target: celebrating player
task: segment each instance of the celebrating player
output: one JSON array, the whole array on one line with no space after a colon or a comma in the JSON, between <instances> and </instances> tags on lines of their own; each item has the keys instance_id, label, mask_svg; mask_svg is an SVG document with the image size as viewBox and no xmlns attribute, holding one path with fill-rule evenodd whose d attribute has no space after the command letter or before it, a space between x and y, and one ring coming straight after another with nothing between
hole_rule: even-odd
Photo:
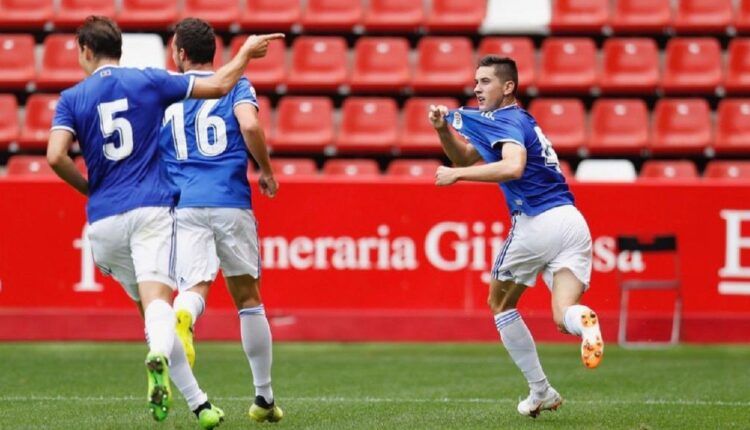
<instances>
[{"instance_id":1,"label":"celebrating player","mask_svg":"<svg viewBox=\"0 0 750 430\"><path fill-rule=\"evenodd\" d=\"M106 274L112 274L136 303L145 319L145 327L150 350L146 359L148 378L148 400L152 415L158 421L165 419L171 404L170 365L173 380L204 428L213 428L222 420L223 412L210 404L193 376L175 332L175 314L171 304L175 283L172 266L175 229L172 209L179 191L168 179L160 157L158 138L164 111L171 104L187 97L216 98L227 94L238 81L250 58L264 57L270 40L284 37L280 34L250 37L233 59L212 76L199 78L189 75L173 75L161 69L138 69L119 67L122 44L121 32L115 23L106 17L89 16L78 30L76 36L79 47L79 63L88 76L82 82L62 92L56 110L47 150L48 161L57 174L75 189L87 196L88 232L96 265ZM76 138L80 144L88 170L88 181L79 173L67 152Z\"/></svg>"},{"instance_id":2,"label":"celebrating player","mask_svg":"<svg viewBox=\"0 0 750 430\"><path fill-rule=\"evenodd\" d=\"M450 111L444 106L430 106L429 119L439 135L444 151L457 168L439 167L436 173L436 185L445 186L460 181L493 182L499 183L512 216L512 225L505 243L493 266L488 301L504 346L528 381L531 394L517 405L520 414L535 417L543 410L554 410L562 404L562 398L549 383L542 369L532 336L516 308L519 298L528 287L534 286L538 273L543 272L544 281L551 290L553 319L562 332L582 337L581 351L583 363L589 368L596 368L602 359L603 347L597 316L590 308L579 304L580 298L589 285L592 262L591 236L586 221L574 205L574 199L560 170L558 159L550 143L532 116L517 104L518 72L513 59L487 56L481 59L476 70L474 91L479 104L479 109L465 108ZM468 144L457 139L448 128L449 122L453 129L466 138ZM487 164L473 166L481 158Z\"/></svg>"},{"instance_id":3,"label":"celebrating player","mask_svg":"<svg viewBox=\"0 0 750 430\"><path fill-rule=\"evenodd\" d=\"M192 366L195 355L191 328L203 311L210 286L221 267L229 291L239 312L242 345L251 368L256 396L248 415L255 421L279 421L283 416L282 410L275 405L271 383L272 345L271 333L259 292L260 267L256 221L252 210L250 189L247 178L248 150L260 166L260 191L271 198L276 194L277 186L270 164L263 131L259 123L255 90L243 77L229 94L217 100L188 100L171 105L166 111L161 136L161 146L164 151L170 176L175 179L181 190L177 211L177 279L180 292L174 303L177 319L177 331ZM189 18L177 24L172 43L173 58L178 68L188 76L210 76L214 74L212 64L215 51L215 38L213 28L201 19Z\"/></svg>"}]
</instances>

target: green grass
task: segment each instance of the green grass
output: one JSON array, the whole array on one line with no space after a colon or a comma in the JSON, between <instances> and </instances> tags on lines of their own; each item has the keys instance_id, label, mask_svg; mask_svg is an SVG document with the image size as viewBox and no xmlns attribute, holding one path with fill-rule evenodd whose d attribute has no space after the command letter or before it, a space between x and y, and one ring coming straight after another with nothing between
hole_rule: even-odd
<instances>
[{"instance_id":1,"label":"green grass","mask_svg":"<svg viewBox=\"0 0 750 430\"><path fill-rule=\"evenodd\" d=\"M211 398L228 413L223 429L256 428L300 429L621 429L750 429L750 347L708 346L683 346L672 349L631 351L609 346L602 366L593 372L582 368L575 345L543 345L538 348L546 374L567 401L558 412L544 413L536 421L516 414L516 402L527 394L524 381L500 344L376 344L280 343L275 346L274 388L279 404L285 411L285 420L275 425L251 423L245 415L253 394L250 372L239 343L198 343L196 374ZM146 410L145 345L125 343L0 343L0 428L27 429L197 429L197 422L179 396L166 423L153 423Z\"/></svg>"}]
</instances>

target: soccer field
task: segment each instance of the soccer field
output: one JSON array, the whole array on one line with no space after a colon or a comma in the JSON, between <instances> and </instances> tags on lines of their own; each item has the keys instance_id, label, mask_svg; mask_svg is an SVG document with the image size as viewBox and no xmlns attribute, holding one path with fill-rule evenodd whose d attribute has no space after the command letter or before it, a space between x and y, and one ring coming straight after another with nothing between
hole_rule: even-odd
<instances>
[{"instance_id":1,"label":"soccer field","mask_svg":"<svg viewBox=\"0 0 750 430\"><path fill-rule=\"evenodd\" d=\"M631 351L609 346L602 366L595 371L585 370L579 361L576 345L541 345L540 356L551 381L566 400L558 412L546 412L535 420L518 415L515 409L518 399L526 394L525 382L500 344L375 344L280 343L275 346L274 391L286 417L278 424L255 424L244 415L253 395L249 370L239 343L198 343L196 374L213 401L224 409L228 417L221 428L346 429L528 429L747 429L750 425L750 347L727 346L683 346L672 349ZM0 428L27 429L198 429L197 423L178 394L170 417L163 424L152 421L146 410L144 369L145 345L136 343L0 343L1 368L0 377Z\"/></svg>"}]
</instances>

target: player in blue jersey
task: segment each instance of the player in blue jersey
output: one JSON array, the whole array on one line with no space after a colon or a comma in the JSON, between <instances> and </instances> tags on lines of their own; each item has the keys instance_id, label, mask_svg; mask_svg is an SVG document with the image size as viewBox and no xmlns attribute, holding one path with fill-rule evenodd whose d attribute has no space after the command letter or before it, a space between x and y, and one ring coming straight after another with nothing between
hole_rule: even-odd
<instances>
[{"instance_id":1,"label":"player in blue jersey","mask_svg":"<svg viewBox=\"0 0 750 430\"><path fill-rule=\"evenodd\" d=\"M161 134L161 145L170 174L181 190L177 211L177 274L179 294L174 303L177 319L177 332L192 364L195 356L193 344L193 325L203 312L209 289L220 268L239 314L242 345L251 368L256 396L248 415L258 422L282 420L283 412L275 403L271 383L272 346L271 333L260 294L260 265L256 222L252 209L250 188L247 177L249 151L260 166L260 191L271 198L276 194L277 186L271 167L263 131L258 119L258 108L254 87L243 77L225 97L213 100L187 100L173 104L167 109ZM212 63L215 51L215 36L211 25L199 19L187 18L177 24L172 43L173 58L178 68L188 76L210 76L214 74Z\"/></svg>"},{"instance_id":2,"label":"player in blue jersey","mask_svg":"<svg viewBox=\"0 0 750 430\"><path fill-rule=\"evenodd\" d=\"M518 404L518 412L535 418L542 410L555 410L562 402L562 398L549 384L540 364L533 338L516 307L523 292L534 285L539 272L551 291L553 319L560 331L582 337L581 350L583 363L589 368L598 367L603 353L603 345L596 313L578 302L589 285L592 262L591 236L585 220L574 204L574 199L560 170L558 159L550 143L532 116L517 104L518 74L515 62L508 58L488 56L480 60L475 76L476 85L474 91L480 108L464 108L449 111L445 106L430 106L429 119L439 135L445 153L457 167L438 167L435 184L445 186L460 181L492 182L500 184L512 217L512 225L504 245L493 266L488 301L503 343L513 360L528 380L530 395ZM449 125L466 139L468 144L456 138L449 129ZM484 160L486 164L473 166L479 160Z\"/></svg>"},{"instance_id":3,"label":"player in blue jersey","mask_svg":"<svg viewBox=\"0 0 750 430\"><path fill-rule=\"evenodd\" d=\"M170 375L204 428L213 428L221 422L224 413L210 404L194 378L174 329L175 314L171 304L175 282L173 273L175 224L172 210L179 192L168 179L159 151L158 138L164 111L171 104L187 97L214 98L227 94L239 80L249 59L265 55L269 41L284 35L253 36L242 46L236 57L211 77L173 75L159 69L132 69L118 66L122 51L121 31L109 18L92 16L87 18L76 34L79 51L79 62L88 78L61 93L48 143L47 157L50 164L60 177L87 197L88 232L95 261L103 273L113 275L137 304L145 320L145 328L150 349L146 361L149 388L148 401L153 416L158 422L166 418L171 402ZM88 170L88 180L79 173L68 153L75 139L79 142Z\"/></svg>"}]
</instances>

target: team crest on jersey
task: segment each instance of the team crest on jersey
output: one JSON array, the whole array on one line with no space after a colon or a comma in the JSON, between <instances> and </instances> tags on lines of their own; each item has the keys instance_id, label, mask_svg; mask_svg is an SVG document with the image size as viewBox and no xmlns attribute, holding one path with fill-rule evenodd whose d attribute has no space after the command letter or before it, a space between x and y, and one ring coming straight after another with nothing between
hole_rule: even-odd
<instances>
[{"instance_id":1,"label":"team crest on jersey","mask_svg":"<svg viewBox=\"0 0 750 430\"><path fill-rule=\"evenodd\" d=\"M459 130L462 128L463 124L462 117L461 113L457 111L458 112L454 112L454 115L452 125L454 129Z\"/></svg>"}]
</instances>

